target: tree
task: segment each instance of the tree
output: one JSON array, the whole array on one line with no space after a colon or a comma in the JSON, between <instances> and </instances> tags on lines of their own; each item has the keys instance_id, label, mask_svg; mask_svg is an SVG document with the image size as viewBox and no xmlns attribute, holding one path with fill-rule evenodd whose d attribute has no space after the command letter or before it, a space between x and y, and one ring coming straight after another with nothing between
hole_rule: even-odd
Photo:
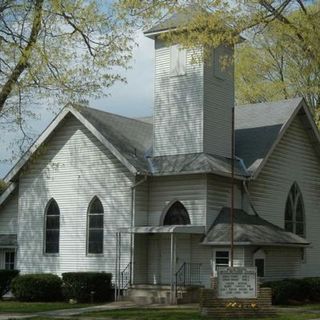
<instances>
[{"instance_id":1,"label":"tree","mask_svg":"<svg viewBox=\"0 0 320 320\"><path fill-rule=\"evenodd\" d=\"M314 114L316 122L320 125L319 121L320 103L320 76L319 53L313 57L302 47L284 32L281 24L277 21L273 21L261 32L253 36L250 40L243 43L236 49L236 69L237 99L239 103L251 103L291 98L297 96L304 97L310 109ZM288 15L292 20L299 21L305 18L301 11L295 10ZM309 14L319 15L318 7L313 5L308 7Z\"/></svg>"},{"instance_id":2,"label":"tree","mask_svg":"<svg viewBox=\"0 0 320 320\"><path fill-rule=\"evenodd\" d=\"M236 69L237 101L239 104L246 103L253 103L269 101L292 98L298 96L303 97L312 111L314 111L315 119L319 124L320 88L320 66L311 59L303 50L284 35L276 22L266 28L263 32L254 36L251 41L242 43L236 50Z\"/></svg>"},{"instance_id":3,"label":"tree","mask_svg":"<svg viewBox=\"0 0 320 320\"><path fill-rule=\"evenodd\" d=\"M131 55L131 51L133 43L132 28L125 19L116 19L114 8L109 4L104 4L97 0L0 0L0 126L17 125L22 131L27 122L27 118L36 114L36 110L28 107L32 103L39 101L53 105L61 105L70 100L77 101L106 94L104 90L118 81L124 81L123 77L119 75L119 68L126 68Z\"/></svg>"},{"instance_id":4,"label":"tree","mask_svg":"<svg viewBox=\"0 0 320 320\"><path fill-rule=\"evenodd\" d=\"M163 36L166 41L177 41L186 47L199 46L217 46L222 43L229 44L238 44L240 34L248 39L242 47L237 57L238 72L241 88L239 92L239 101L255 102L301 95L305 97L312 111L316 112L319 108L318 89L318 77L320 61L320 30L318 26L320 15L320 0L309 1L304 0L197 0L120 0L119 9L143 24L151 24L155 21L162 21L174 12L185 15L186 19L179 20L179 26L175 26ZM250 80L247 79L251 69ZM242 66L242 58L246 65Z\"/></svg>"}]
</instances>

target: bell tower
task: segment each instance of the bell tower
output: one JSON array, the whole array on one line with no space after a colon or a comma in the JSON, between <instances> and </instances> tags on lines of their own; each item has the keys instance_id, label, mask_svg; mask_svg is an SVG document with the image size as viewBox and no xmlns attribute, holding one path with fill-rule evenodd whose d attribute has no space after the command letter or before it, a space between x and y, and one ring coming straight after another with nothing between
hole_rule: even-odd
<instances>
[{"instance_id":1,"label":"bell tower","mask_svg":"<svg viewBox=\"0 0 320 320\"><path fill-rule=\"evenodd\" d=\"M222 46L210 50L210 58L203 61L199 59L194 59L194 55L202 56L202 48L184 49L178 44L168 44L159 38L162 33L172 29L173 23L177 16L173 16L169 20L145 32L146 36L152 38L155 44L155 92L154 105L153 156L159 156L198 153L205 153L230 158L231 154L232 118L232 108L234 104L234 74L233 65L225 62L233 56L233 48Z\"/></svg>"}]
</instances>

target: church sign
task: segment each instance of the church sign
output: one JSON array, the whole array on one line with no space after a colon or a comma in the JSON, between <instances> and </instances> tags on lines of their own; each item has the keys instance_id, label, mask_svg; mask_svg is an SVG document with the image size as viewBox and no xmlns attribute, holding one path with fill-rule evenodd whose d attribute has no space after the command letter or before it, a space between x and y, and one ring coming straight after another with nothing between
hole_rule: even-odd
<instances>
[{"instance_id":1,"label":"church sign","mask_svg":"<svg viewBox=\"0 0 320 320\"><path fill-rule=\"evenodd\" d=\"M235 298L244 299L257 298L257 273L255 267L221 267L217 269L217 276L218 298L225 299L230 299Z\"/></svg>"}]
</instances>

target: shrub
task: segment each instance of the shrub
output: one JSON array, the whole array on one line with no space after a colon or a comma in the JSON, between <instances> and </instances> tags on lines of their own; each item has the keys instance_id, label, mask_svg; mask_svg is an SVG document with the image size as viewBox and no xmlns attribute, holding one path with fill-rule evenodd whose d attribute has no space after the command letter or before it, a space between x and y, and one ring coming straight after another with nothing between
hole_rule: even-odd
<instances>
[{"instance_id":1,"label":"shrub","mask_svg":"<svg viewBox=\"0 0 320 320\"><path fill-rule=\"evenodd\" d=\"M13 278L15 278L19 273L19 271L17 270L0 270L0 298L10 290L10 286Z\"/></svg>"},{"instance_id":2,"label":"shrub","mask_svg":"<svg viewBox=\"0 0 320 320\"><path fill-rule=\"evenodd\" d=\"M62 299L61 289L62 285L62 279L56 275L52 274L29 274L27 275L21 275L15 278L12 282L12 292L16 298L20 301L46 302L49 301L58 301Z\"/></svg>"},{"instance_id":3,"label":"shrub","mask_svg":"<svg viewBox=\"0 0 320 320\"><path fill-rule=\"evenodd\" d=\"M72 272L68 273L62 273L63 285L63 294L66 299L74 299L80 302L89 302L91 299L91 294L93 291L93 301L109 301L113 298L112 291L112 283L111 285L112 274L108 273L100 272Z\"/></svg>"},{"instance_id":4,"label":"shrub","mask_svg":"<svg viewBox=\"0 0 320 320\"><path fill-rule=\"evenodd\" d=\"M272 300L273 304L289 304L307 302L320 302L320 278L305 278L303 279L286 279L279 281L275 281L263 283L261 287L270 287L272 290Z\"/></svg>"}]
</instances>

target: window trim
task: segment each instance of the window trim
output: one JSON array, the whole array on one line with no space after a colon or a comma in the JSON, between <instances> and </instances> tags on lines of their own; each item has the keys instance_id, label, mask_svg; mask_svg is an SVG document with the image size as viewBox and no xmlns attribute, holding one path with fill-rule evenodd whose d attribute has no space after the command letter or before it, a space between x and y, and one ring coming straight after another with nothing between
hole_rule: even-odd
<instances>
[{"instance_id":1,"label":"window trim","mask_svg":"<svg viewBox=\"0 0 320 320\"><path fill-rule=\"evenodd\" d=\"M16 252L12 250L8 250L4 251L4 269L7 270L15 270L16 262ZM11 262L7 263L6 260L7 254L13 254L13 268L11 269L12 268L7 268L7 265L12 265L12 263Z\"/></svg>"},{"instance_id":2,"label":"window trim","mask_svg":"<svg viewBox=\"0 0 320 320\"><path fill-rule=\"evenodd\" d=\"M229 248L218 248L213 250L213 256L212 271L214 276L216 277L217 275L217 270L216 257L216 253L219 252L228 252L228 266L225 265L225 267L230 267L231 263L230 250ZM219 264L218 266L224 266Z\"/></svg>"},{"instance_id":3,"label":"window trim","mask_svg":"<svg viewBox=\"0 0 320 320\"><path fill-rule=\"evenodd\" d=\"M264 273L263 277L259 277L261 278L265 278L266 276L266 266L267 266L266 262L266 258L267 256L265 251L261 248L260 248L254 252L253 257L253 266L256 267L255 262L257 260L263 260L263 265ZM258 269L257 271L257 278L258 276Z\"/></svg>"},{"instance_id":4,"label":"window trim","mask_svg":"<svg viewBox=\"0 0 320 320\"><path fill-rule=\"evenodd\" d=\"M104 207L102 203L102 202L98 196L94 196L91 200L88 206L87 210L87 214L86 233L86 256L104 256L104 244L105 234L104 236L105 228L104 224L105 218L104 216L105 212ZM90 233L89 226L89 218L91 213L90 212L91 207L94 202L94 201L98 200L101 204L103 210L102 217L103 215L102 232L102 252L100 253L90 253L89 250L89 231ZM101 213L99 214L95 213L94 215L101 215Z\"/></svg>"},{"instance_id":5,"label":"window trim","mask_svg":"<svg viewBox=\"0 0 320 320\"><path fill-rule=\"evenodd\" d=\"M169 64L170 69L169 71L170 77L176 77L185 76L187 73L187 50L180 45L178 44L174 44L169 47L169 52L170 58L169 56L170 66ZM177 53L177 57L178 65L183 64L183 70L181 73L180 67L173 63L173 57L175 51Z\"/></svg>"},{"instance_id":6,"label":"window trim","mask_svg":"<svg viewBox=\"0 0 320 320\"><path fill-rule=\"evenodd\" d=\"M303 238L306 238L306 221L305 208L302 191L301 190L297 182L294 182L291 186L288 193L285 203L284 218L284 227L285 231L294 233L295 234ZM302 216L303 220L301 221L297 221L297 212L298 204L301 203L302 207ZM292 219L287 221L286 217L288 202L289 201L290 201L290 205L292 209L291 216L292 214ZM303 234L301 235L297 234L297 224L302 224L303 226ZM291 225L292 223L292 231L287 229L286 225L290 223Z\"/></svg>"},{"instance_id":7,"label":"window trim","mask_svg":"<svg viewBox=\"0 0 320 320\"><path fill-rule=\"evenodd\" d=\"M167 204L169 205L166 205L164 210L161 216L160 226L161 225L163 226L168 225L175 225L173 224L164 224L164 223L169 212L173 206L177 203L178 203L183 207L186 212L188 219L188 223L186 224L181 224L184 225L191 225L191 219L188 211L185 205L180 200L174 199Z\"/></svg>"},{"instance_id":8,"label":"window trim","mask_svg":"<svg viewBox=\"0 0 320 320\"><path fill-rule=\"evenodd\" d=\"M52 257L61 255L60 254L60 228L61 230L60 219L61 215L60 208L56 200L53 197L47 202L44 213L44 217L43 222L44 220L43 235L43 255ZM58 252L53 253L47 252L46 251L47 247L46 243L47 237L47 215L48 209L50 205L53 201L55 202L59 210L59 233L58 248Z\"/></svg>"}]
</instances>

